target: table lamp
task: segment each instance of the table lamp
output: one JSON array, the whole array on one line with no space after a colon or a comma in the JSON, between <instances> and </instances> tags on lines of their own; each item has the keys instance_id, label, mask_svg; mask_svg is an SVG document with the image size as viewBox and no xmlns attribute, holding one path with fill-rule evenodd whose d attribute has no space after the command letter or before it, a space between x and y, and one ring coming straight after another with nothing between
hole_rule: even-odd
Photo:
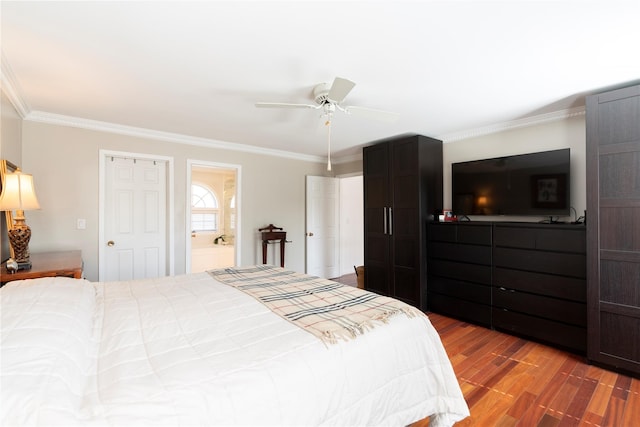
<instances>
[{"instance_id":1,"label":"table lamp","mask_svg":"<svg viewBox=\"0 0 640 427\"><path fill-rule=\"evenodd\" d=\"M32 175L22 173L19 168L13 173L9 173L5 175L5 179L0 196L0 210L5 211L16 211L13 227L8 232L10 244L13 252L13 256L18 265L18 269L27 269L31 268L30 256L28 244L31 237L31 230L25 221L24 212L26 210L40 209L34 188Z\"/></svg>"}]
</instances>

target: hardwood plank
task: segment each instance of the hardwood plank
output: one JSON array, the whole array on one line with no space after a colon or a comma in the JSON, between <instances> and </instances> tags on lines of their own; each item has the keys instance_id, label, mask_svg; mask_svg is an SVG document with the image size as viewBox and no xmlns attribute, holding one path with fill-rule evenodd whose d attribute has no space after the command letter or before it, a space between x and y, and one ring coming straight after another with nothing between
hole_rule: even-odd
<instances>
[{"instance_id":1,"label":"hardwood plank","mask_svg":"<svg viewBox=\"0 0 640 427\"><path fill-rule=\"evenodd\" d=\"M512 427L516 425L517 419L509 415L504 415L499 419L495 425L497 426L495 427Z\"/></svg>"},{"instance_id":2,"label":"hardwood plank","mask_svg":"<svg viewBox=\"0 0 640 427\"><path fill-rule=\"evenodd\" d=\"M525 426L533 426L540 422L550 407L555 406L554 399L558 399L559 392L566 382L569 374L577 363L575 359L567 358L562 364L541 392L541 393L532 406L523 416L518 425Z\"/></svg>"},{"instance_id":3,"label":"hardwood plank","mask_svg":"<svg viewBox=\"0 0 640 427\"><path fill-rule=\"evenodd\" d=\"M619 398L613 396L610 400L608 407L603 420L603 426L611 426L613 427L622 426L622 421L625 402Z\"/></svg>"},{"instance_id":4,"label":"hardwood plank","mask_svg":"<svg viewBox=\"0 0 640 427\"><path fill-rule=\"evenodd\" d=\"M533 404L537 397L537 396L533 394L526 391L523 391L520 395L515 402L507 412L507 414L517 420L521 417L528 408Z\"/></svg>"},{"instance_id":5,"label":"hardwood plank","mask_svg":"<svg viewBox=\"0 0 640 427\"><path fill-rule=\"evenodd\" d=\"M557 427L561 420L548 414L545 414L536 425L538 427Z\"/></svg>"},{"instance_id":6,"label":"hardwood plank","mask_svg":"<svg viewBox=\"0 0 640 427\"><path fill-rule=\"evenodd\" d=\"M578 389L567 409L566 413L559 426L571 426L578 425L586 410L586 409L597 386L597 381L589 378L583 378L578 385Z\"/></svg>"},{"instance_id":7,"label":"hardwood plank","mask_svg":"<svg viewBox=\"0 0 640 427\"><path fill-rule=\"evenodd\" d=\"M609 403L617 376L618 374L598 368L591 367L588 375L596 381L597 381L597 386L591 399L585 411L599 417L601 423Z\"/></svg>"},{"instance_id":8,"label":"hardwood plank","mask_svg":"<svg viewBox=\"0 0 640 427\"><path fill-rule=\"evenodd\" d=\"M586 412L584 416L582 418L580 423L579 424L580 427L601 427L603 424L603 417L589 412Z\"/></svg>"},{"instance_id":9,"label":"hardwood plank","mask_svg":"<svg viewBox=\"0 0 640 427\"><path fill-rule=\"evenodd\" d=\"M612 397L621 399L625 402L629 394L629 390L631 385L631 378L625 376L619 375L617 379L612 393Z\"/></svg>"},{"instance_id":10,"label":"hardwood plank","mask_svg":"<svg viewBox=\"0 0 640 427\"><path fill-rule=\"evenodd\" d=\"M627 426L631 426L635 424L640 424L640 381L636 380L633 380L630 387L622 421L622 425Z\"/></svg>"}]
</instances>

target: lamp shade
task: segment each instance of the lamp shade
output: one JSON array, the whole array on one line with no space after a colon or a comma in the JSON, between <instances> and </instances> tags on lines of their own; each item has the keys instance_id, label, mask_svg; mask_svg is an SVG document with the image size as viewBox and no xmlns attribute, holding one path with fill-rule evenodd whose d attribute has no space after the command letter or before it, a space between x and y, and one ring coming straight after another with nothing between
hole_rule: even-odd
<instances>
[{"instance_id":1,"label":"lamp shade","mask_svg":"<svg viewBox=\"0 0 640 427\"><path fill-rule=\"evenodd\" d=\"M0 197L0 210L4 211L19 210L32 210L40 208L35 192L32 175L18 171L14 173L5 174L5 180Z\"/></svg>"}]
</instances>

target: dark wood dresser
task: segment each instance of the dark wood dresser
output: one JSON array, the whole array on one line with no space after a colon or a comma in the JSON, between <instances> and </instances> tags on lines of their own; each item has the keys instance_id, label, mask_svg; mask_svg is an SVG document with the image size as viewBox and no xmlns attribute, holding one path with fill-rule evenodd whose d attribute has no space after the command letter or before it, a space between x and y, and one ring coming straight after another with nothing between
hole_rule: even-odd
<instances>
[{"instance_id":1,"label":"dark wood dresser","mask_svg":"<svg viewBox=\"0 0 640 427\"><path fill-rule=\"evenodd\" d=\"M584 225L501 222L477 222L430 223L428 227L428 310L523 336L582 354L586 353L586 231Z\"/></svg>"}]
</instances>

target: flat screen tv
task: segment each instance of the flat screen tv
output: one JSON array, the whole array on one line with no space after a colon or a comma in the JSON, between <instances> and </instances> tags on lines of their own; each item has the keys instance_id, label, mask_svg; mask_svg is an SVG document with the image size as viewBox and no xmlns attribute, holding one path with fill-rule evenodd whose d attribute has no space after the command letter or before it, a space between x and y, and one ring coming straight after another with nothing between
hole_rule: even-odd
<instances>
[{"instance_id":1,"label":"flat screen tv","mask_svg":"<svg viewBox=\"0 0 640 427\"><path fill-rule=\"evenodd\" d=\"M536 216L570 216L570 148L557 150L462 162L452 164L452 210L455 215L493 215Z\"/></svg>"}]
</instances>

